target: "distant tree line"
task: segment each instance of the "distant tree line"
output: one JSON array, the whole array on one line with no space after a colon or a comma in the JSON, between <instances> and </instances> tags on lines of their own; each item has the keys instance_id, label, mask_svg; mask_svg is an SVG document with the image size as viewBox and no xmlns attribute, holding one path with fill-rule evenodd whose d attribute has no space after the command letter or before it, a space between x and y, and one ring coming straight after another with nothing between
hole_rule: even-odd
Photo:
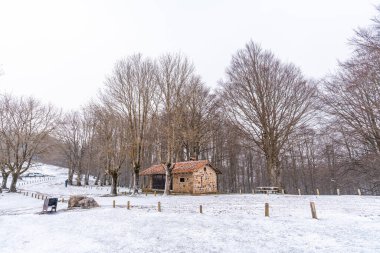
<instances>
[{"instance_id":1,"label":"distant tree line","mask_svg":"<svg viewBox=\"0 0 380 253\"><path fill-rule=\"evenodd\" d=\"M251 192L256 186L281 186L289 193L296 193L298 189L307 194L313 194L317 188L324 194L334 194L338 188L344 193L353 194L359 188L366 194L380 194L380 21L375 18L371 27L357 30L355 37L349 41L353 49L350 59L340 63L337 72L320 80L311 80L305 77L295 65L283 62L272 53L251 41L233 55L225 77L214 91L207 87L188 58L181 54L165 54L155 59L135 54L120 60L116 63L113 72L107 76L104 87L96 98L80 110L62 114L51 106L47 106L32 98L19 98L3 94L0 103L0 165L4 188L9 174L13 177L10 191L16 191L17 178L36 161L41 160L58 163L68 168L68 183L74 185L89 184L90 175L94 177L96 185L112 184L111 194L117 194L117 185L129 185L135 195L142 186L139 172L153 164L162 163L166 169L166 182L170 182L174 162L207 159L223 173L219 179L219 191L224 192ZM165 193L169 195L170 183L165 185ZM54 155L55 160L48 159Z\"/></svg>"}]
</instances>

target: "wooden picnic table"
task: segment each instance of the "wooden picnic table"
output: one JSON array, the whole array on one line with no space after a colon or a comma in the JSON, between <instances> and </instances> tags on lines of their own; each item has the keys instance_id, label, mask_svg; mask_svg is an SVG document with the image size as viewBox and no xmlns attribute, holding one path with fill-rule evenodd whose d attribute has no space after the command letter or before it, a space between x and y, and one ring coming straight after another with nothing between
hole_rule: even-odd
<instances>
[{"instance_id":1,"label":"wooden picnic table","mask_svg":"<svg viewBox=\"0 0 380 253\"><path fill-rule=\"evenodd\" d=\"M282 189L283 188L277 187L273 187L268 186L264 187L256 187L256 192L259 193L265 193L267 194L272 193L270 194L276 193L280 193Z\"/></svg>"}]
</instances>

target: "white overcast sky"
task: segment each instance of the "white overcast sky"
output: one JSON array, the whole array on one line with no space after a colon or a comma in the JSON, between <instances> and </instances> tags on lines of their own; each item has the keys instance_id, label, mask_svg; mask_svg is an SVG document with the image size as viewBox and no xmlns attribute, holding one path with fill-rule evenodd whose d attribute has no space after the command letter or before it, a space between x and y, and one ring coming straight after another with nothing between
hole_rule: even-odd
<instances>
[{"instance_id":1,"label":"white overcast sky","mask_svg":"<svg viewBox=\"0 0 380 253\"><path fill-rule=\"evenodd\" d=\"M206 84L211 87L215 87L218 80L224 77L224 72L233 54L250 40L260 43L263 48L272 50L283 61L292 62L301 68L306 77L320 78L336 69L338 59L343 60L349 56L350 50L348 39L354 35L353 29L370 25L370 20L376 13L375 7L380 1L362 0L261 0L242 1L236 0L224 1L220 0L124 1L109 0L99 1L91 0L57 1L53 0L39 1L0 0L0 68L4 74L0 76L0 92L7 92L16 95L32 95L46 102L50 102L65 109L76 109L88 102L91 97L95 97L99 88L103 86L105 76L111 72L114 64L120 58L139 52L147 56L155 57L168 52L181 52L189 57Z\"/></svg>"}]
</instances>

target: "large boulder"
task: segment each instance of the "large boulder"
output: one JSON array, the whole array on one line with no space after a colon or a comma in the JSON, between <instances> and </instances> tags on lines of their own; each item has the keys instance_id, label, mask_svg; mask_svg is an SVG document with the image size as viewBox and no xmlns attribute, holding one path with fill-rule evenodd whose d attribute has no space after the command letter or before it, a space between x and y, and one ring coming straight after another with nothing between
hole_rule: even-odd
<instances>
[{"instance_id":1,"label":"large boulder","mask_svg":"<svg viewBox=\"0 0 380 253\"><path fill-rule=\"evenodd\" d=\"M99 207L99 205L94 199L90 197L82 196L76 195L78 196L71 196L68 202L68 208L80 207L83 208L90 208Z\"/></svg>"}]
</instances>

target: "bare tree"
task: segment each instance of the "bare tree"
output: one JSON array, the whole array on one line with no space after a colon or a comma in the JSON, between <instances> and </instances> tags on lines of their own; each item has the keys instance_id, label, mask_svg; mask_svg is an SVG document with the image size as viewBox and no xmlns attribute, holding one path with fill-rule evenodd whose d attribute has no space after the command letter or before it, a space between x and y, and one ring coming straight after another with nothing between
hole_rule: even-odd
<instances>
[{"instance_id":1,"label":"bare tree","mask_svg":"<svg viewBox=\"0 0 380 253\"><path fill-rule=\"evenodd\" d=\"M5 165L11 172L12 176L12 180L10 188L10 192L16 192L16 184L20 175L29 169L38 155L46 151L48 146L45 141L55 128L57 119L59 113L50 105L46 106L42 104L37 100L32 98L17 98L9 96L1 102L4 109L2 111L2 119L0 123L0 132L5 144Z\"/></svg>"},{"instance_id":2,"label":"bare tree","mask_svg":"<svg viewBox=\"0 0 380 253\"><path fill-rule=\"evenodd\" d=\"M350 176L360 182L359 178L364 176L365 187L369 189L373 192L380 192L380 171L377 166L380 155L380 39L379 35L380 29L380 20L375 18L373 25L366 29L360 29L356 32L356 36L351 40L354 50L351 58L340 64L337 73L325 79L324 93L322 98L326 106L326 112L330 114L331 119L331 123L341 137L342 143L346 150L347 154L345 161L345 165L342 172L347 180Z\"/></svg>"},{"instance_id":3,"label":"bare tree","mask_svg":"<svg viewBox=\"0 0 380 253\"><path fill-rule=\"evenodd\" d=\"M206 149L208 149L207 143L211 138L211 132L213 129L213 125L216 112L216 97L201 81L200 76L193 76L187 89L184 93L186 96L186 103L184 103L182 110L182 119L184 119L181 125L181 136L185 155L187 160L193 159L197 160Z\"/></svg>"},{"instance_id":4,"label":"bare tree","mask_svg":"<svg viewBox=\"0 0 380 253\"><path fill-rule=\"evenodd\" d=\"M118 113L106 105L93 105L93 112L98 121L96 128L96 133L98 141L101 158L103 162L105 171L112 179L111 190L111 194L117 195L117 186L120 173L127 160L128 144L128 137L125 119Z\"/></svg>"},{"instance_id":5,"label":"bare tree","mask_svg":"<svg viewBox=\"0 0 380 253\"><path fill-rule=\"evenodd\" d=\"M0 169L2 176L2 183L0 188L5 189L7 189L7 184L8 178L11 172L6 166L6 163L3 161L1 161L0 164Z\"/></svg>"},{"instance_id":6,"label":"bare tree","mask_svg":"<svg viewBox=\"0 0 380 253\"><path fill-rule=\"evenodd\" d=\"M57 136L61 142L61 147L65 155L67 160L68 172L68 182L71 186L73 183L73 177L76 172L76 185L80 186L82 181L82 177L84 173L85 158L90 149L90 142L94 135L93 130L94 126L92 121L89 121L89 115L84 112L80 112L75 111L65 114L62 120L58 127Z\"/></svg>"},{"instance_id":7,"label":"bare tree","mask_svg":"<svg viewBox=\"0 0 380 253\"><path fill-rule=\"evenodd\" d=\"M90 105L82 109L83 119L83 126L85 130L86 134L86 144L87 148L84 157L83 166L85 173L84 185L89 185L89 181L90 173L94 175L99 174L99 169L98 165L100 156L99 157L100 147L97 141L96 130L97 120L95 116L91 111L91 107Z\"/></svg>"},{"instance_id":8,"label":"bare tree","mask_svg":"<svg viewBox=\"0 0 380 253\"><path fill-rule=\"evenodd\" d=\"M269 183L272 185L281 186L281 168L279 159L279 155L290 134L295 131L296 128L304 123L312 107L312 99L316 92L316 88L309 84L302 75L299 69L291 64L285 64L276 58L271 52L262 50L258 45L251 42L246 45L245 49L239 51L233 56L230 67L227 70L227 80L222 83L223 90L222 97L225 103L226 110L229 114L231 122L248 134L248 138L256 144L264 153L266 160L266 168L269 178Z\"/></svg>"},{"instance_id":9,"label":"bare tree","mask_svg":"<svg viewBox=\"0 0 380 253\"><path fill-rule=\"evenodd\" d=\"M141 54L136 54L125 59L118 61L115 66L113 75L106 80L106 88L103 94L104 99L124 117L127 121L127 126L131 141L129 149L129 156L132 163L133 173L133 184L134 194L138 193L139 185L139 173L143 160L144 148L146 145L146 133L149 121L157 107L157 85L155 71L155 64L149 59L144 59Z\"/></svg>"},{"instance_id":10,"label":"bare tree","mask_svg":"<svg viewBox=\"0 0 380 253\"><path fill-rule=\"evenodd\" d=\"M175 161L176 157L181 146L180 137L180 126L182 118L181 110L185 103L184 98L186 97L184 93L194 77L194 66L190 63L188 59L179 54L167 54L160 57L158 61L157 78L162 102L161 107L162 125L162 129L164 133L164 137L161 139L165 142L164 147L166 156L165 160L166 176L165 189L164 194L170 194L171 174Z\"/></svg>"},{"instance_id":11,"label":"bare tree","mask_svg":"<svg viewBox=\"0 0 380 253\"><path fill-rule=\"evenodd\" d=\"M1 188L5 189L7 188L7 184L8 178L11 172L7 167L6 164L6 157L7 151L6 144L6 140L2 134L0 134L0 169L2 176L2 183ZM7 110L8 110L7 106L9 103L10 96L2 96L0 102L0 121L4 123L7 119Z\"/></svg>"},{"instance_id":12,"label":"bare tree","mask_svg":"<svg viewBox=\"0 0 380 253\"><path fill-rule=\"evenodd\" d=\"M354 134L374 152L380 153L380 66L380 62L376 63L367 63L368 57L360 58L353 59L341 64L341 72L325 81L325 87L326 91L323 98L327 106L327 112L336 117L338 124L342 124ZM380 52L377 56L377 62L380 56Z\"/></svg>"}]
</instances>

